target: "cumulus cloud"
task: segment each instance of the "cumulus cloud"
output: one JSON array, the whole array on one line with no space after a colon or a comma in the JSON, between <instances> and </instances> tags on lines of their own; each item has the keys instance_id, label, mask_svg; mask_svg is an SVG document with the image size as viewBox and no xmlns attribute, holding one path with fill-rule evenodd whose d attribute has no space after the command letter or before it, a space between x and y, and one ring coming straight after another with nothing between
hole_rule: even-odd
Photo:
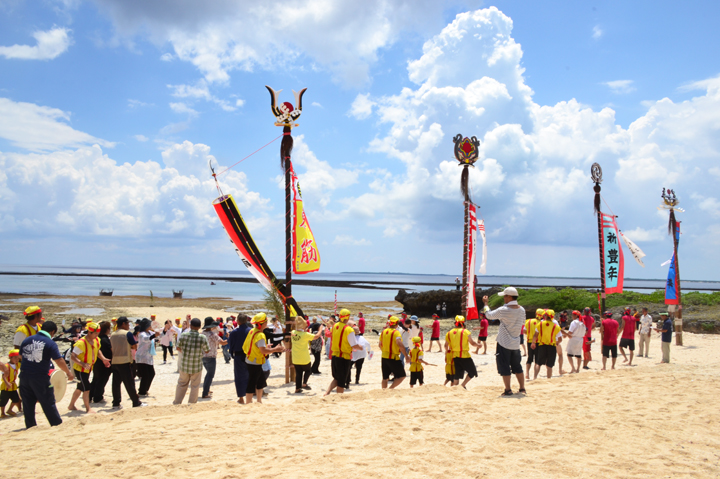
<instances>
[{"instance_id":1,"label":"cumulus cloud","mask_svg":"<svg viewBox=\"0 0 720 479\"><path fill-rule=\"evenodd\" d=\"M357 238L350 235L337 235L333 241L333 244L337 245L350 246L368 246L372 245L372 242L364 238Z\"/></svg>"},{"instance_id":2,"label":"cumulus cloud","mask_svg":"<svg viewBox=\"0 0 720 479\"><path fill-rule=\"evenodd\" d=\"M594 39L598 39L602 37L604 33L604 32L599 25L596 25L593 27L592 36Z\"/></svg>"},{"instance_id":3,"label":"cumulus cloud","mask_svg":"<svg viewBox=\"0 0 720 479\"><path fill-rule=\"evenodd\" d=\"M69 125L70 119L70 113L54 108L23 102L16 102L7 98L0 98L0 138L4 138L17 147L35 151L46 150L55 150L67 147L77 147L84 145L98 144L107 147L113 147L115 143L94 137L89 134L74 129Z\"/></svg>"},{"instance_id":4,"label":"cumulus cloud","mask_svg":"<svg viewBox=\"0 0 720 479\"><path fill-rule=\"evenodd\" d=\"M34 46L24 45L0 46L0 55L8 59L35 60L51 60L57 57L66 51L73 41L70 36L71 30L57 27L47 31L37 31L32 34L37 43Z\"/></svg>"},{"instance_id":5,"label":"cumulus cloud","mask_svg":"<svg viewBox=\"0 0 720 479\"><path fill-rule=\"evenodd\" d=\"M166 85L172 90L171 95L178 98L200 99L214 103L219 106L225 111L234 111L245 102L242 100L237 100L234 105L227 101L222 99L220 99L211 94L207 81L201 80L194 85L188 85L184 84L178 85Z\"/></svg>"},{"instance_id":6,"label":"cumulus cloud","mask_svg":"<svg viewBox=\"0 0 720 479\"><path fill-rule=\"evenodd\" d=\"M350 110L348 114L360 120L368 118L372 113L372 107L375 106L375 102L369 100L369 94L358 94L352 104Z\"/></svg>"},{"instance_id":7,"label":"cumulus cloud","mask_svg":"<svg viewBox=\"0 0 720 479\"><path fill-rule=\"evenodd\" d=\"M118 33L124 36L146 34L159 45L169 42L173 47L175 56L196 66L208 82L227 82L233 70L251 71L256 68L269 69L293 67L297 60L310 58L318 65L331 71L337 81L354 86L365 84L369 79L369 69L376 60L379 51L392 45L404 31L424 32L439 26L445 8L478 2L470 0L370 0L362 2L343 0L328 2L324 0L306 0L290 3L278 0L268 0L260 4L239 0L231 0L201 4L191 1L129 2L122 0L96 0L102 11L107 13L112 20Z\"/></svg>"},{"instance_id":8,"label":"cumulus cloud","mask_svg":"<svg viewBox=\"0 0 720 479\"><path fill-rule=\"evenodd\" d=\"M170 102L169 105L172 111L179 114L186 114L190 117L194 117L198 115L197 111L191 108L182 102Z\"/></svg>"},{"instance_id":9,"label":"cumulus cloud","mask_svg":"<svg viewBox=\"0 0 720 479\"><path fill-rule=\"evenodd\" d=\"M633 86L633 80L616 80L614 81L610 81L602 83L609 87L612 93L619 94L624 94L631 93L637 89Z\"/></svg>"},{"instance_id":10,"label":"cumulus cloud","mask_svg":"<svg viewBox=\"0 0 720 479\"><path fill-rule=\"evenodd\" d=\"M187 141L164 150L162 156L165 166L152 160L121 164L112 159L97 145L44 153L0 153L0 205L0 229L8 235L30 227L44 235L61 230L66 235L72 234L138 238L153 235L162 236L181 233L191 237L203 237L209 230L221 228L209 203L217 194L213 180L199 172L202 165L207 169L207 160L212 159L208 145L194 144ZM221 177L221 186L236 193L236 200L242 211L249 211L251 220L266 218L267 200L248 188L247 177L241 172L231 171Z\"/></svg>"},{"instance_id":11,"label":"cumulus cloud","mask_svg":"<svg viewBox=\"0 0 720 479\"><path fill-rule=\"evenodd\" d=\"M450 158L454 134L475 135L481 140L480 157L469 177L473 200L480 205L489 236L497 244L594 247L590 164L598 161L604 169L603 195L619 217L619 224L650 255L663 249L668 213L657 209L661 187L703 192L715 188L720 142L720 77L694 82L683 88L699 92L695 98L677 104L668 98L647 103L647 112L625 129L618 125L612 108L594 109L571 98L553 105L537 105L523 76L522 49L512 38L512 20L494 8L459 14L454 21L425 43L421 56L408 62L408 78L417 85L386 96L359 95L353 105L372 104L372 108L356 108L355 119L376 118L383 131L368 144L368 150L402 166L401 174L387 175L378 172L369 182L367 192L342 201L350 215L391 236L405 235L421 227L425 241L450 241L462 223L462 201L459 190L461 168ZM720 208L716 194L689 197L693 208L712 220L685 240L700 242L720 226L715 223ZM621 90L633 88L632 81L608 82L607 86ZM462 60L471 57L480 60L471 68L460 68ZM555 273L567 273L560 265Z\"/></svg>"},{"instance_id":12,"label":"cumulus cloud","mask_svg":"<svg viewBox=\"0 0 720 479\"><path fill-rule=\"evenodd\" d=\"M150 139L149 138L141 134L136 134L138 135L134 135L134 137L137 141L142 142L146 142Z\"/></svg>"}]
</instances>

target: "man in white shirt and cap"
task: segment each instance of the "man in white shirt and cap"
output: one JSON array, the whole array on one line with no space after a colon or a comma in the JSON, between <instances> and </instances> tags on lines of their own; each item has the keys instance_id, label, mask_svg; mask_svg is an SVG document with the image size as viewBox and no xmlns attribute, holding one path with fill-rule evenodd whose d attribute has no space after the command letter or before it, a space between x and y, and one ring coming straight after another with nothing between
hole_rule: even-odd
<instances>
[{"instance_id":1,"label":"man in white shirt and cap","mask_svg":"<svg viewBox=\"0 0 720 479\"><path fill-rule=\"evenodd\" d=\"M511 374L515 375L519 384L519 393L525 394L524 377L521 363L520 342L521 331L526 319L525 309L517 303L518 291L512 286L497 294L504 298L504 306L492 311L487 311L485 315L487 319L496 319L500 321L497 339L496 361L499 374L503 377L505 389L503 396L509 396L513 395L511 387ZM483 301L486 307L489 300L488 296L483 296Z\"/></svg>"}]
</instances>

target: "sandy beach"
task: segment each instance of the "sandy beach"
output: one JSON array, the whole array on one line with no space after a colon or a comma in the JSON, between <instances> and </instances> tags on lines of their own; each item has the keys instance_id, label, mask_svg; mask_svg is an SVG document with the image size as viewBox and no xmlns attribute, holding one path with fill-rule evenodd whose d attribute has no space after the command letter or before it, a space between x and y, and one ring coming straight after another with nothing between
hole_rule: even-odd
<instances>
[{"instance_id":1,"label":"sandy beach","mask_svg":"<svg viewBox=\"0 0 720 479\"><path fill-rule=\"evenodd\" d=\"M175 360L163 365L160 352L155 359L157 373L145 408L132 409L123 391L125 408L112 413L108 405L97 407L98 415L67 411L72 385L58 406L65 423L51 429L38 409L39 427L25 431L22 416L0 421L0 432L5 449L21 452L30 443L51 441L68 447L47 461L17 459L13 464L13 477L59 478L76 476L82 460L88 458L86 470L97 476L131 478L158 475L177 477L319 477L506 477L525 474L534 477L717 477L720 471L720 415L714 401L720 392L720 336L685 333L683 347L672 346L672 364L660 364L660 340L653 337L650 358L636 358L636 367L623 366L621 356L616 370L602 372L597 345L590 371L529 382L527 396L501 397L502 385L494 364L495 328L491 327L487 355L472 355L481 375L469 383L468 390L444 387L443 354L426 353L426 360L439 366L426 368L426 386L410 389L407 381L394 391L380 390L380 357L365 362L360 383L343 396L320 397L329 382L329 361L322 360L321 376L310 376L311 391L295 396L293 384L284 384L284 359L273 359L268 396L262 405L236 405L232 368L219 357L212 398L192 405L171 406L177 376ZM161 319L183 315L224 315L223 310L198 305L174 307L169 304L151 308L140 306L124 308L129 316L146 316L150 310ZM377 336L371 333L365 335L376 349ZM398 306L390 303L376 306L378 311ZM354 312L368 305L346 305ZM317 304L319 310L332 305Z\"/></svg>"}]
</instances>

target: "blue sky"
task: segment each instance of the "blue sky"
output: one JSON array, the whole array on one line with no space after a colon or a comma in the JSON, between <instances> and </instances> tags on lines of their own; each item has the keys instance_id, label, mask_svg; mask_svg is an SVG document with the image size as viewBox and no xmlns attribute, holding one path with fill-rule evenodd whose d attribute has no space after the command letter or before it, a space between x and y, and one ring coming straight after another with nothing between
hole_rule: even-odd
<instances>
[{"instance_id":1,"label":"blue sky","mask_svg":"<svg viewBox=\"0 0 720 479\"><path fill-rule=\"evenodd\" d=\"M720 74L716 2L597 2L559 2L389 1L216 2L99 0L30 1L0 0L0 263L65 265L241 269L210 205L217 194L206 164L211 161L222 170L278 136L264 84L282 90L281 100L292 101L291 90L307 87L294 153L309 220L320 246L323 272L374 271L459 274L462 258L462 205L459 190L460 169L452 158L453 135L475 135L482 141L481 158L469 179L488 231L489 275L596 276L597 240L589 167L596 160L604 169L603 194L625 232L647 253L644 270L626 256L626 276L656 278L668 274L660 265L672 255L666 213L657 211L662 187L674 187L684 208L680 272L688 279L717 279L720 202L715 186L720 178ZM278 272L284 268L283 195L277 141L223 176L222 189L233 194L267 260Z\"/></svg>"}]
</instances>

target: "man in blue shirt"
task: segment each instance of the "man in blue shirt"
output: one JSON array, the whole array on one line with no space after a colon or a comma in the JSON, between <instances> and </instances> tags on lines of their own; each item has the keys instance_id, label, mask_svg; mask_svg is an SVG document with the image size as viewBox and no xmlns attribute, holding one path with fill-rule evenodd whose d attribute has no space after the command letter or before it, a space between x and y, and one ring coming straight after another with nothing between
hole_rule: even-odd
<instances>
[{"instance_id":1,"label":"man in blue shirt","mask_svg":"<svg viewBox=\"0 0 720 479\"><path fill-rule=\"evenodd\" d=\"M229 333L229 340L228 344L230 353L234 359L234 380L239 404L244 404L244 402L249 376L246 361L245 363L246 356L243 350L243 345L248 334L252 328L248 325L248 316L241 314L237 317L238 327Z\"/></svg>"},{"instance_id":2,"label":"man in blue shirt","mask_svg":"<svg viewBox=\"0 0 720 479\"><path fill-rule=\"evenodd\" d=\"M658 331L661 333L662 363L670 363L670 346L672 339L672 332L673 328L672 319L668 317L668 313L660 313L661 319L664 319L662 329Z\"/></svg>"},{"instance_id":3,"label":"man in blue shirt","mask_svg":"<svg viewBox=\"0 0 720 479\"><path fill-rule=\"evenodd\" d=\"M55 361L57 365L67 376L70 381L75 377L62 357L56 344L52 339L52 335L58 331L55 323L51 321L46 321L38 333L25 339L20 346L22 361L19 389L22 400L26 428L36 427L35 412L35 405L39 402L51 426L61 425L62 421L55 403L54 391L50 382L49 371L53 368L51 359Z\"/></svg>"}]
</instances>

